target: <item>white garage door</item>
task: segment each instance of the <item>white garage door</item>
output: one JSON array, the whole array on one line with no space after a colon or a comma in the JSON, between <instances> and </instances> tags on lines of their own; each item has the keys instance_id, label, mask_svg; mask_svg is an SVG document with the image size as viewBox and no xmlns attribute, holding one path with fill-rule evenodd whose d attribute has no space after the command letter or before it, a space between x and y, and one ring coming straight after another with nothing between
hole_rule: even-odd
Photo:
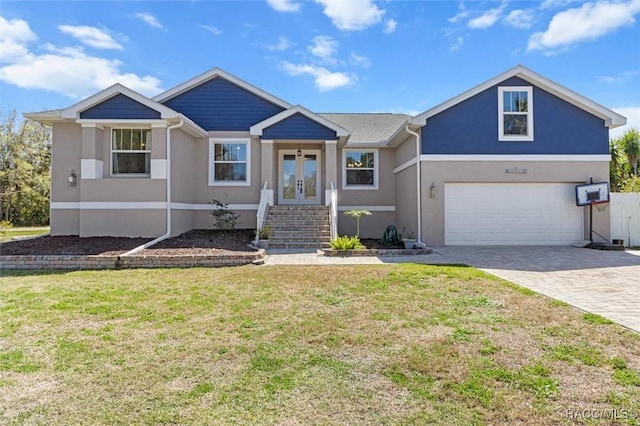
<instances>
[{"instance_id":1,"label":"white garage door","mask_svg":"<svg viewBox=\"0 0 640 426\"><path fill-rule=\"evenodd\" d=\"M575 184L553 183L492 184L482 183L446 183L445 188L445 244L450 245L564 245L573 244L584 240L583 227L583 208L575 206Z\"/></svg>"}]
</instances>

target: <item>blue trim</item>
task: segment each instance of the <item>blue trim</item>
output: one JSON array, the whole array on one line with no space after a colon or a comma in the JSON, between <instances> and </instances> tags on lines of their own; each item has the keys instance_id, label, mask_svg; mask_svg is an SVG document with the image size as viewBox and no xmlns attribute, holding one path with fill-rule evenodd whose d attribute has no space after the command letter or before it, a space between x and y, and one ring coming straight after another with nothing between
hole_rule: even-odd
<instances>
[{"instance_id":1,"label":"blue trim","mask_svg":"<svg viewBox=\"0 0 640 426\"><path fill-rule=\"evenodd\" d=\"M270 117L282 111L284 109L220 77L216 77L197 86L164 102L166 106L187 116L206 131L247 131L249 127Z\"/></svg>"},{"instance_id":2,"label":"blue trim","mask_svg":"<svg viewBox=\"0 0 640 426\"><path fill-rule=\"evenodd\" d=\"M337 136L335 131L299 113L297 113L275 124L264 129L262 139L283 139L294 140L298 139L315 140L337 140Z\"/></svg>"},{"instance_id":3,"label":"blue trim","mask_svg":"<svg viewBox=\"0 0 640 426\"><path fill-rule=\"evenodd\" d=\"M532 84L520 78L513 77L447 109L427 119L427 124L422 129L422 154L609 154L608 130L603 120L533 85L533 104L534 141L498 141L498 86L532 86Z\"/></svg>"},{"instance_id":4,"label":"blue trim","mask_svg":"<svg viewBox=\"0 0 640 426\"><path fill-rule=\"evenodd\" d=\"M80 113L80 119L161 119L161 113L139 102L134 100L123 94L120 93Z\"/></svg>"}]
</instances>

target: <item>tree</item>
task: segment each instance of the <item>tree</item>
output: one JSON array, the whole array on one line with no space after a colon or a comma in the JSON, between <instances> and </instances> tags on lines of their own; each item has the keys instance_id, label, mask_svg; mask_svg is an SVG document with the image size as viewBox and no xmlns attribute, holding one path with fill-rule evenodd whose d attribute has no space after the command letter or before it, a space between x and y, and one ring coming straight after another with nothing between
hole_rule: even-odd
<instances>
[{"instance_id":1,"label":"tree","mask_svg":"<svg viewBox=\"0 0 640 426\"><path fill-rule=\"evenodd\" d=\"M619 143L622 153L626 156L633 175L638 176L638 163L640 159L640 131L636 128L629 128L621 137Z\"/></svg>"},{"instance_id":2,"label":"tree","mask_svg":"<svg viewBox=\"0 0 640 426\"><path fill-rule=\"evenodd\" d=\"M0 220L4 220L16 225L24 226L47 225L49 220L50 165L51 132L49 128L29 120L19 121L15 110L0 119Z\"/></svg>"},{"instance_id":3,"label":"tree","mask_svg":"<svg viewBox=\"0 0 640 426\"><path fill-rule=\"evenodd\" d=\"M359 238L360 228L360 218L365 215L370 216L373 214L370 211L366 210L349 210L344 212L345 215L350 216L356 219L357 224L357 228L356 237Z\"/></svg>"}]
</instances>

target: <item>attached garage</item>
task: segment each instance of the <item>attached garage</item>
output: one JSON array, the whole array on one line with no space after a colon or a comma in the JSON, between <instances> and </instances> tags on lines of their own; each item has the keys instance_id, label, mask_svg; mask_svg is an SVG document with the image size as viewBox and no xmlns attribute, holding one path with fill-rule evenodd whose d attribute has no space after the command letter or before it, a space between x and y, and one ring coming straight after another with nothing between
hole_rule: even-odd
<instances>
[{"instance_id":1,"label":"attached garage","mask_svg":"<svg viewBox=\"0 0 640 426\"><path fill-rule=\"evenodd\" d=\"M570 245L584 240L584 210L575 204L575 183L446 183L444 200L445 204L445 245Z\"/></svg>"}]
</instances>

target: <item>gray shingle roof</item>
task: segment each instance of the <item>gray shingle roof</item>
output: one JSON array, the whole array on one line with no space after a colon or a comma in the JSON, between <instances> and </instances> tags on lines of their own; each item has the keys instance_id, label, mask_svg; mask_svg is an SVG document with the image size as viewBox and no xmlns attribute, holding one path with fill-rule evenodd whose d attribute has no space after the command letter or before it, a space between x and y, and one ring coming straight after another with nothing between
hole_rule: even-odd
<instances>
[{"instance_id":1,"label":"gray shingle roof","mask_svg":"<svg viewBox=\"0 0 640 426\"><path fill-rule=\"evenodd\" d=\"M348 141L347 145L368 143L375 144L386 144L388 141L411 116L403 114L379 113L323 113L319 115L326 119L331 121L349 131L351 135Z\"/></svg>"}]
</instances>

